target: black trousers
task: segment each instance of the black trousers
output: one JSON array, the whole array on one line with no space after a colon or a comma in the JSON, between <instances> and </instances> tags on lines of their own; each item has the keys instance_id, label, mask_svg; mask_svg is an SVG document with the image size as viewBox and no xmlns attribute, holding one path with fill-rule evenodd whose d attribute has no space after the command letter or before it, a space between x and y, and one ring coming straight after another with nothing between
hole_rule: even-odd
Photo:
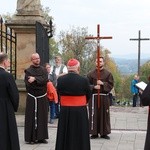
<instances>
[{"instance_id":1,"label":"black trousers","mask_svg":"<svg viewBox=\"0 0 150 150\"><path fill-rule=\"evenodd\" d=\"M133 96L133 107L136 107L136 104L138 100L138 93L134 95Z\"/></svg>"}]
</instances>

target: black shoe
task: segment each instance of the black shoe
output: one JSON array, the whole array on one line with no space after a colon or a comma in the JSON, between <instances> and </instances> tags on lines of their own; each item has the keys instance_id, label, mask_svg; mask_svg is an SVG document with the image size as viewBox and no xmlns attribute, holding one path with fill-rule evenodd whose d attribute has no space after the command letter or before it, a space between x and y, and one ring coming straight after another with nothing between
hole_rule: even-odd
<instances>
[{"instance_id":1,"label":"black shoe","mask_svg":"<svg viewBox=\"0 0 150 150\"><path fill-rule=\"evenodd\" d=\"M58 119L60 117L58 115L53 118L54 119Z\"/></svg>"},{"instance_id":2,"label":"black shoe","mask_svg":"<svg viewBox=\"0 0 150 150\"><path fill-rule=\"evenodd\" d=\"M91 135L91 137L89 138L93 139L98 138L98 135Z\"/></svg>"},{"instance_id":3,"label":"black shoe","mask_svg":"<svg viewBox=\"0 0 150 150\"><path fill-rule=\"evenodd\" d=\"M51 118L49 122L51 124L53 124L54 122Z\"/></svg>"},{"instance_id":4,"label":"black shoe","mask_svg":"<svg viewBox=\"0 0 150 150\"><path fill-rule=\"evenodd\" d=\"M101 138L108 139L109 141L110 137L107 135L102 135Z\"/></svg>"},{"instance_id":5,"label":"black shoe","mask_svg":"<svg viewBox=\"0 0 150 150\"><path fill-rule=\"evenodd\" d=\"M36 141L32 141L30 142L26 142L26 144L31 144L31 145L39 143Z\"/></svg>"},{"instance_id":6,"label":"black shoe","mask_svg":"<svg viewBox=\"0 0 150 150\"><path fill-rule=\"evenodd\" d=\"M49 142L45 140L45 139L43 140L38 140L38 143L42 143L47 144Z\"/></svg>"},{"instance_id":7,"label":"black shoe","mask_svg":"<svg viewBox=\"0 0 150 150\"><path fill-rule=\"evenodd\" d=\"M57 114L56 119L59 119L59 115L58 116Z\"/></svg>"}]
</instances>

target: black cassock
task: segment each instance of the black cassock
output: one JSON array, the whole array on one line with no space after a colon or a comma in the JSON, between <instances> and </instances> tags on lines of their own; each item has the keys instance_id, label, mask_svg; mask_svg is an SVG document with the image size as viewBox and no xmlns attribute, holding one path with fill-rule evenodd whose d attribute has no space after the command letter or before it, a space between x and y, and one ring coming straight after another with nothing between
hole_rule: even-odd
<instances>
[{"instance_id":1,"label":"black cassock","mask_svg":"<svg viewBox=\"0 0 150 150\"><path fill-rule=\"evenodd\" d=\"M143 106L149 106L148 123L147 121L147 131L145 143L144 150L150 150L150 81L140 97L141 101Z\"/></svg>"},{"instance_id":2,"label":"black cassock","mask_svg":"<svg viewBox=\"0 0 150 150\"><path fill-rule=\"evenodd\" d=\"M60 101L62 105L62 97L65 96L65 97L69 96L68 102L71 103L75 103L73 102L78 101L80 104L80 97L85 96L86 96L85 105L83 106L62 106L61 104L60 114L58 124L57 135L56 142L56 146L55 150L90 150L89 128L88 121L88 116L86 103L87 103L91 95L91 92L88 80L86 78L82 77L77 74L73 72L69 72L68 74L60 77L58 79L57 89L60 95ZM77 101L72 99L77 98ZM72 98L69 97L71 96Z\"/></svg>"},{"instance_id":3,"label":"black cassock","mask_svg":"<svg viewBox=\"0 0 150 150\"><path fill-rule=\"evenodd\" d=\"M37 140L49 139L48 138L48 125L47 127L48 119L48 103L46 95L46 90L48 78L45 68L41 67L42 66L36 67L32 65L27 69L25 71L25 82L28 95L27 96L26 102L25 119L25 141L28 142L34 142ZM37 80L30 84L28 81L28 77L30 76L34 76L36 79ZM37 99L36 100L33 96L37 97ZM36 114L35 112L36 109Z\"/></svg>"},{"instance_id":4,"label":"black cassock","mask_svg":"<svg viewBox=\"0 0 150 150\"><path fill-rule=\"evenodd\" d=\"M15 112L16 112L18 108L19 102L19 94L15 81L10 73L6 72L3 68L0 68L0 150L20 150L18 135L16 120L14 111Z\"/></svg>"}]
</instances>

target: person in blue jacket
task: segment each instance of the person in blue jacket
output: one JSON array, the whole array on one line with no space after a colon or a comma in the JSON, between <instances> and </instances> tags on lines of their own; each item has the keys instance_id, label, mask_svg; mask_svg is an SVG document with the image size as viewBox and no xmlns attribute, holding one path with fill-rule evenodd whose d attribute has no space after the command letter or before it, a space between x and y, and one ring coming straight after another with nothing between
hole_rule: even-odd
<instances>
[{"instance_id":1,"label":"person in blue jacket","mask_svg":"<svg viewBox=\"0 0 150 150\"><path fill-rule=\"evenodd\" d=\"M135 74L134 77L134 78L131 82L131 92L133 95L133 105L131 106L135 107L136 107L136 106L138 99L139 91L137 87L136 86L136 85L139 81L139 75Z\"/></svg>"}]
</instances>

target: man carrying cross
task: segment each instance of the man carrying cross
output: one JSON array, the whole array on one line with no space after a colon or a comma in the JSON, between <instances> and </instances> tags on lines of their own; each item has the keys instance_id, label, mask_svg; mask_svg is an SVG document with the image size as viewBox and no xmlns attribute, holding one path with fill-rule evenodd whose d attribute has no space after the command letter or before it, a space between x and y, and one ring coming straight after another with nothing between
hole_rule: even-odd
<instances>
[{"instance_id":1,"label":"man carrying cross","mask_svg":"<svg viewBox=\"0 0 150 150\"><path fill-rule=\"evenodd\" d=\"M91 138L98 138L98 134L102 135L101 136L101 138L109 139L111 138L107 135L111 133L110 118L110 114L109 110L110 102L109 93L113 87L114 86L114 82L112 74L104 68L104 58L100 56L100 39L110 39L113 37L101 37L100 35L99 24L97 27L97 37L88 37L85 39L96 39L97 41L97 51L96 68L87 75L88 78L91 85L92 93L92 98L89 102L89 123Z\"/></svg>"},{"instance_id":2,"label":"man carrying cross","mask_svg":"<svg viewBox=\"0 0 150 150\"><path fill-rule=\"evenodd\" d=\"M92 98L90 102L89 100L89 118L90 134L92 134L91 138L98 138L98 134L102 135L101 136L101 138L109 139L111 138L107 135L111 133L110 118L110 112L109 108L110 104L109 93L113 87L114 83L113 77L111 73L105 69L104 68L104 58L102 57L99 58L100 68L100 80L97 80L98 76L97 78L97 60L96 63L96 68L87 75L88 78L90 82L92 89ZM97 90L100 90L100 98L98 101L98 97Z\"/></svg>"}]
</instances>

